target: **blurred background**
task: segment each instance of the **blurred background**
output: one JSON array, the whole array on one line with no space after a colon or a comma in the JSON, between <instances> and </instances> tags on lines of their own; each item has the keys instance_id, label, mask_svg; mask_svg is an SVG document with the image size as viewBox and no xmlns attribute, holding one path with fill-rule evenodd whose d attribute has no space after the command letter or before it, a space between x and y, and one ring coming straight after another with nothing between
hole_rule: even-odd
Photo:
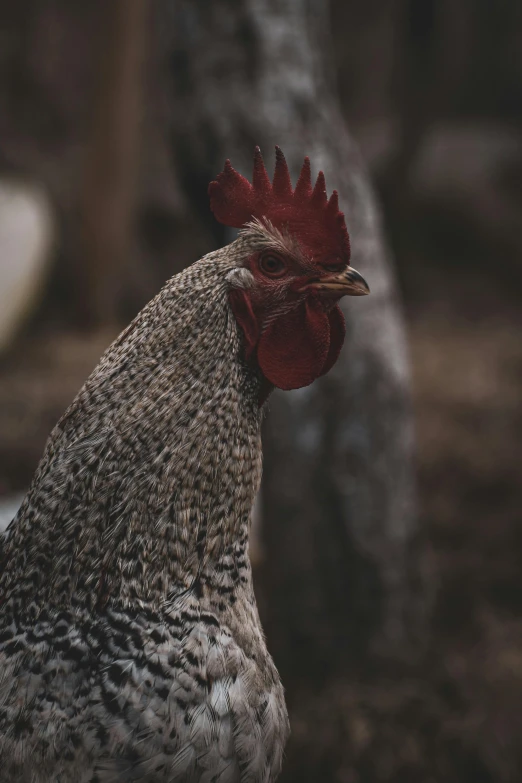
<instances>
[{"instance_id":1,"label":"blurred background","mask_svg":"<svg viewBox=\"0 0 522 783\"><path fill-rule=\"evenodd\" d=\"M293 731L281 781L307 783L518 783L522 778L522 412L520 387L522 378L522 4L512 0L220 0L23 0L17 3L0 1L0 502L4 519L10 517L35 470L48 434L110 342L169 276L231 238L209 213L206 188L227 157L247 176L254 145L259 142L271 167L273 143L281 144L295 173L305 153L326 172L328 188L338 187L352 238L354 266L365 275L374 293L360 304L347 303L348 341L335 373L308 391L275 398L267 421L265 483L253 550L258 596L269 643L286 685Z\"/></svg>"}]
</instances>

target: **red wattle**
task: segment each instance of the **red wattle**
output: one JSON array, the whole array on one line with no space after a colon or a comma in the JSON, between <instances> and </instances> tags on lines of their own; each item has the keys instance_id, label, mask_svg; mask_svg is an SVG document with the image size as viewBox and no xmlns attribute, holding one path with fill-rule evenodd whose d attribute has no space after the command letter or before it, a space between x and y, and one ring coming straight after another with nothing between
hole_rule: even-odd
<instances>
[{"instance_id":1,"label":"red wattle","mask_svg":"<svg viewBox=\"0 0 522 783\"><path fill-rule=\"evenodd\" d=\"M322 369L321 375L327 374L336 362L338 358L343 345L346 332L345 319L340 307L337 305L328 313L328 317L330 328L330 342L329 351L324 365Z\"/></svg>"},{"instance_id":2,"label":"red wattle","mask_svg":"<svg viewBox=\"0 0 522 783\"><path fill-rule=\"evenodd\" d=\"M288 313L280 316L264 331L259 339L257 357L259 365L264 375L275 386L284 390L294 389L306 386L322 374L325 364L329 358L330 342L330 324L329 317L315 299L308 299Z\"/></svg>"},{"instance_id":3,"label":"red wattle","mask_svg":"<svg viewBox=\"0 0 522 783\"><path fill-rule=\"evenodd\" d=\"M266 379L275 386L284 390L299 388L310 384L317 378L328 372L337 360L343 344L345 333L345 323L343 315L339 307L335 306L326 314L319 301L314 298L307 299L288 313L278 317L261 333L259 321L252 306L249 293L240 289L234 289L229 294L229 301L236 320L243 332L245 343L245 358L249 359L257 353L258 364Z\"/></svg>"}]
</instances>

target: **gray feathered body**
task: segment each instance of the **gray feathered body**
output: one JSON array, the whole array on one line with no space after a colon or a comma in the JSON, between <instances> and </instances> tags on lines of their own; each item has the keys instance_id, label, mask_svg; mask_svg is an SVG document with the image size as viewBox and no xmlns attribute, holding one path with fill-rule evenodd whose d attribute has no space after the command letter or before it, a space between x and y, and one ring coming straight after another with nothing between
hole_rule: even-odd
<instances>
[{"instance_id":1,"label":"gray feathered body","mask_svg":"<svg viewBox=\"0 0 522 783\"><path fill-rule=\"evenodd\" d=\"M106 783L120 781L177 781L185 783L268 783L278 775L288 730L282 687L264 641L255 602L247 546L251 510L261 477L259 375L241 360L241 336L227 301L230 278L241 264L244 237L210 255L172 279L113 344L52 433L28 495L10 527L4 545L0 593L0 761L3 783Z\"/></svg>"}]
</instances>

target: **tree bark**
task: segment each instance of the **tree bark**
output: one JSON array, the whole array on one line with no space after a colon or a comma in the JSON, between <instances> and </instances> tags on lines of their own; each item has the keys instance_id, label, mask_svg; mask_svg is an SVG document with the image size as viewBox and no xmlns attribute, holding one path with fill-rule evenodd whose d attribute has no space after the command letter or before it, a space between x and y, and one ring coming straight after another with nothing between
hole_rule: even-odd
<instances>
[{"instance_id":1,"label":"tree bark","mask_svg":"<svg viewBox=\"0 0 522 783\"><path fill-rule=\"evenodd\" d=\"M338 189L351 237L353 264L371 284L371 297L343 302L348 338L335 370L311 387L287 394L274 393L265 430L265 474L262 493L262 520L266 557L258 582L271 648L279 665L294 682L297 662L307 671L360 663L377 650L403 650L411 629L413 601L409 569L409 549L416 533L412 468L412 428L405 337L390 258L382 238L379 213L362 162L341 115L332 74L328 5L320 0L218 0L214 3L165 1L159 5L158 27L170 67L172 106L172 141L176 167L195 208L211 224L205 188L229 156L236 168L249 177L254 144L260 144L268 166L272 164L274 143L281 145L295 178L305 153L311 156L312 166L325 172L328 190ZM214 225L216 239L225 239L221 228Z\"/></svg>"}]
</instances>

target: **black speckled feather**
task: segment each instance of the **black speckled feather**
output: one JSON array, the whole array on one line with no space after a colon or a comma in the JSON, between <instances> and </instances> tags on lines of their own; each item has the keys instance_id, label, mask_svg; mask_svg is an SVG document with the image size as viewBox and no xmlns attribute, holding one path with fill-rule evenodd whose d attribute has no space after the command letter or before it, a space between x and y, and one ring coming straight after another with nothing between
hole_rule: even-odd
<instances>
[{"instance_id":1,"label":"black speckled feather","mask_svg":"<svg viewBox=\"0 0 522 783\"><path fill-rule=\"evenodd\" d=\"M270 783L279 772L288 726L282 687L265 645L254 597L247 550L250 515L261 474L259 374L241 360L241 335L228 304L229 287L249 284L241 260L263 239L248 230L232 245L208 256L173 278L109 349L52 433L28 494L3 543L0 603L0 754L3 783L106 783L120 781L179 781L185 783Z\"/></svg>"}]
</instances>

